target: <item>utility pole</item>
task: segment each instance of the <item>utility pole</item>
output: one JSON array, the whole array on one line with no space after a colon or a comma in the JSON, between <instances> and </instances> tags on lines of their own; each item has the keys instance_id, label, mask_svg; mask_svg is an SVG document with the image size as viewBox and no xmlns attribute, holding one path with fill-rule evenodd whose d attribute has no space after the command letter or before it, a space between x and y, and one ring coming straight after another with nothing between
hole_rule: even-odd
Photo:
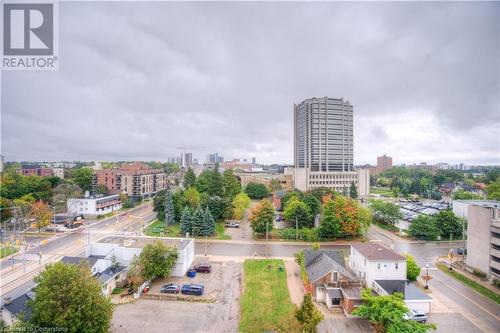
<instances>
[{"instance_id":1,"label":"utility pole","mask_svg":"<svg viewBox=\"0 0 500 333\"><path fill-rule=\"evenodd\" d=\"M268 256L268 222L266 219L266 259Z\"/></svg>"},{"instance_id":2,"label":"utility pole","mask_svg":"<svg viewBox=\"0 0 500 333\"><path fill-rule=\"evenodd\" d=\"M205 237L205 251L204 255L207 256L207 234Z\"/></svg>"},{"instance_id":3,"label":"utility pole","mask_svg":"<svg viewBox=\"0 0 500 333\"><path fill-rule=\"evenodd\" d=\"M450 234L450 242L449 259L449 270L451 271L453 270L452 265L452 258L453 254L451 245L452 239L452 234Z\"/></svg>"},{"instance_id":4,"label":"utility pole","mask_svg":"<svg viewBox=\"0 0 500 333\"><path fill-rule=\"evenodd\" d=\"M296 223L296 240L298 240L298 219L296 215L295 219Z\"/></svg>"}]
</instances>

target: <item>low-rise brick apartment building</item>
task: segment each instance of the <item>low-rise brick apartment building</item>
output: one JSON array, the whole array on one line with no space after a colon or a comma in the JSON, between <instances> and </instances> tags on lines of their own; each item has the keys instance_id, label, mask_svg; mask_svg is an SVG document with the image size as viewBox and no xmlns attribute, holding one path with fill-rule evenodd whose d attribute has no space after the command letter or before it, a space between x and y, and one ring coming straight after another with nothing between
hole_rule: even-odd
<instances>
[{"instance_id":1,"label":"low-rise brick apartment building","mask_svg":"<svg viewBox=\"0 0 500 333\"><path fill-rule=\"evenodd\" d=\"M166 188L167 180L167 176L162 169L153 169L146 165L141 163L132 163L123 165L119 168L111 169L95 170L93 177L93 186L104 185L108 188L109 192L113 194L125 192L129 197L148 197Z\"/></svg>"},{"instance_id":2,"label":"low-rise brick apartment building","mask_svg":"<svg viewBox=\"0 0 500 333\"><path fill-rule=\"evenodd\" d=\"M26 176L39 176L43 177L55 175L52 168L44 168L37 165L22 165L21 168L16 168L16 173Z\"/></svg>"}]
</instances>

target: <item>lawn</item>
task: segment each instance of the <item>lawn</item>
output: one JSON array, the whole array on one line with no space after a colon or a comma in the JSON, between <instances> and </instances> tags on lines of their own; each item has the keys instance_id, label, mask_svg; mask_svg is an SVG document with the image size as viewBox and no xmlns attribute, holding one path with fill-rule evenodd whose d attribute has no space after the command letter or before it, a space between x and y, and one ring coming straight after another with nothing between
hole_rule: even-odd
<instances>
[{"instance_id":1,"label":"lawn","mask_svg":"<svg viewBox=\"0 0 500 333\"><path fill-rule=\"evenodd\" d=\"M390 188L380 187L370 187L370 193L373 194L377 194L386 197L394 197L394 193L393 192Z\"/></svg>"},{"instance_id":2,"label":"lawn","mask_svg":"<svg viewBox=\"0 0 500 333\"><path fill-rule=\"evenodd\" d=\"M395 232L399 232L399 228L398 228L395 226L382 223L381 223L377 221L373 220L372 223L381 228L385 230Z\"/></svg>"},{"instance_id":3,"label":"lawn","mask_svg":"<svg viewBox=\"0 0 500 333\"><path fill-rule=\"evenodd\" d=\"M18 248L16 247L6 246L2 246L0 249L0 258L3 258L17 252L18 250Z\"/></svg>"},{"instance_id":4,"label":"lawn","mask_svg":"<svg viewBox=\"0 0 500 333\"><path fill-rule=\"evenodd\" d=\"M258 333L266 331L287 332L296 332L300 331L300 325L295 318L294 314L296 306L291 302L287 285L287 276L285 270L280 271L279 267L284 267L283 261L274 259L260 260L249 259L244 261L244 285L243 294L240 301L241 312L240 327L239 325L240 332L249 333L253 332Z\"/></svg>"},{"instance_id":5,"label":"lawn","mask_svg":"<svg viewBox=\"0 0 500 333\"><path fill-rule=\"evenodd\" d=\"M439 263L437 265L440 270L452 276L463 283L476 291L486 297L487 297L496 303L500 305L500 295L491 290L472 280L460 273L455 270L453 271L449 271L447 266L443 264Z\"/></svg>"},{"instance_id":6,"label":"lawn","mask_svg":"<svg viewBox=\"0 0 500 333\"><path fill-rule=\"evenodd\" d=\"M146 230L146 235L156 237L162 236L161 231L163 230L163 225L161 221L157 220L151 224ZM216 222L215 235L208 238L215 239L220 239L224 240L231 239L230 235L225 235L225 229L224 222L220 221ZM166 237L182 237L180 228L180 224L169 225L167 232L163 236ZM204 238L203 236L199 238Z\"/></svg>"}]
</instances>

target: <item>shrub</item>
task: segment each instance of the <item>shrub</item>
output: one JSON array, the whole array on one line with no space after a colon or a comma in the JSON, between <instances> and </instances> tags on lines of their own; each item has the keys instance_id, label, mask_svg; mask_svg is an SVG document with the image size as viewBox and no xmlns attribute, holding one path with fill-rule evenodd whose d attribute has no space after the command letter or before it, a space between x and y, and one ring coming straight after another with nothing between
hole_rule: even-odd
<instances>
[{"instance_id":1,"label":"shrub","mask_svg":"<svg viewBox=\"0 0 500 333\"><path fill-rule=\"evenodd\" d=\"M473 272L474 275L482 279L485 279L487 276L487 274L481 271L474 269Z\"/></svg>"}]
</instances>

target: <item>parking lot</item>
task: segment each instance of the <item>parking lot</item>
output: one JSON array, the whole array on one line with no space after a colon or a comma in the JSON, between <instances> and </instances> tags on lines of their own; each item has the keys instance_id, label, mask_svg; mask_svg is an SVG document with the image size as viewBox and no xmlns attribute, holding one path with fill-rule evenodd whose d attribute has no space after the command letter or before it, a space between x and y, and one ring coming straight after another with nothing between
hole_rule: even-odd
<instances>
[{"instance_id":1,"label":"parking lot","mask_svg":"<svg viewBox=\"0 0 500 333\"><path fill-rule=\"evenodd\" d=\"M164 283L176 283L180 285L187 283L199 283L205 285L205 292L203 296L183 296L193 300L197 300L202 302L175 300L171 298L156 300L141 298L132 303L117 306L113 314L111 332L119 333L138 332L146 333L151 332L237 332L239 320L239 301L242 276L242 264L233 262L215 263L211 262L212 268L212 273L206 274L200 273L194 278L171 278L153 283L151 287L150 295L162 295L159 290Z\"/></svg>"}]
</instances>

